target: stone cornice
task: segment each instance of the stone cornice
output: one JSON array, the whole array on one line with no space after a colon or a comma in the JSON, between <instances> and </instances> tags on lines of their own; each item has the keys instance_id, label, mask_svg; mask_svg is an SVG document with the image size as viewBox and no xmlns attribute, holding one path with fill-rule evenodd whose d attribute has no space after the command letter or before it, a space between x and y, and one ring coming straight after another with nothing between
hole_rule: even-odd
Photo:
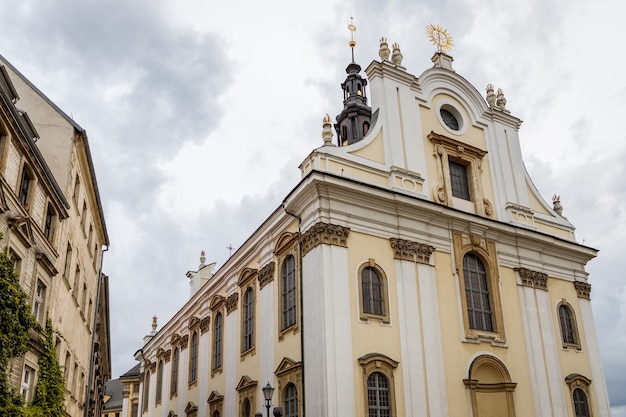
<instances>
[{"instance_id":1,"label":"stone cornice","mask_svg":"<svg viewBox=\"0 0 626 417\"><path fill-rule=\"evenodd\" d=\"M394 259L405 260L420 263L429 264L431 254L432 254L435 249L434 247L426 244L404 240L405 239L390 238L390 242L391 246L394 251Z\"/></svg>"},{"instance_id":2,"label":"stone cornice","mask_svg":"<svg viewBox=\"0 0 626 417\"><path fill-rule=\"evenodd\" d=\"M261 268L258 274L259 285L261 289L270 282L272 282L274 279L275 262L271 262Z\"/></svg>"},{"instance_id":3,"label":"stone cornice","mask_svg":"<svg viewBox=\"0 0 626 417\"><path fill-rule=\"evenodd\" d=\"M524 268L514 268L519 273L521 280L523 286L544 290L547 290L547 284L548 274Z\"/></svg>"},{"instance_id":4,"label":"stone cornice","mask_svg":"<svg viewBox=\"0 0 626 417\"><path fill-rule=\"evenodd\" d=\"M332 245L342 247L347 247L347 239L350 229L345 227L328 223L320 222L314 225L302 235L301 240L303 255L305 255L311 250L321 244Z\"/></svg>"}]
</instances>

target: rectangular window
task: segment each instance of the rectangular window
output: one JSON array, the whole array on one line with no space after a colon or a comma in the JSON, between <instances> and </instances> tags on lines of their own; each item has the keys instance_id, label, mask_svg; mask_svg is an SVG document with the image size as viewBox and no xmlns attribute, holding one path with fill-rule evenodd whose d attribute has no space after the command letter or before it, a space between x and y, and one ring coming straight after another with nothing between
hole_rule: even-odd
<instances>
[{"instance_id":1,"label":"rectangular window","mask_svg":"<svg viewBox=\"0 0 626 417\"><path fill-rule=\"evenodd\" d=\"M81 270L79 265L77 264L76 266L74 280L73 290L72 294L77 301L80 287L81 277Z\"/></svg>"},{"instance_id":2,"label":"rectangular window","mask_svg":"<svg viewBox=\"0 0 626 417\"><path fill-rule=\"evenodd\" d=\"M72 249L70 243L68 243L66 251L65 265L64 268L63 276L69 281L69 275L71 272L72 251ZM69 283L68 281L68 285L69 287Z\"/></svg>"},{"instance_id":3,"label":"rectangular window","mask_svg":"<svg viewBox=\"0 0 626 417\"><path fill-rule=\"evenodd\" d=\"M46 214L44 224L44 235L46 239L51 240L53 236L53 232L54 220L55 214L53 209L49 203L46 210Z\"/></svg>"},{"instance_id":4,"label":"rectangular window","mask_svg":"<svg viewBox=\"0 0 626 417\"><path fill-rule=\"evenodd\" d=\"M22 172L18 194L18 198L22 205L26 206L28 199L29 188L31 180L32 180L27 170L26 166L24 166Z\"/></svg>"},{"instance_id":5,"label":"rectangular window","mask_svg":"<svg viewBox=\"0 0 626 417\"><path fill-rule=\"evenodd\" d=\"M85 232L86 223L87 211L87 207L86 202L83 202L83 207L81 215L81 228L83 232L84 234Z\"/></svg>"},{"instance_id":6,"label":"rectangular window","mask_svg":"<svg viewBox=\"0 0 626 417\"><path fill-rule=\"evenodd\" d=\"M133 403L131 409L131 417L138 417L138 403Z\"/></svg>"},{"instance_id":7,"label":"rectangular window","mask_svg":"<svg viewBox=\"0 0 626 417\"><path fill-rule=\"evenodd\" d=\"M466 166L455 162L449 161L450 181L451 181L452 195L455 197L470 201L471 201L470 197L467 170Z\"/></svg>"},{"instance_id":8,"label":"rectangular window","mask_svg":"<svg viewBox=\"0 0 626 417\"><path fill-rule=\"evenodd\" d=\"M23 396L25 401L28 403L32 400L32 391L35 374L35 370L29 367L30 366L25 366L24 369L21 387L21 393Z\"/></svg>"},{"instance_id":9,"label":"rectangular window","mask_svg":"<svg viewBox=\"0 0 626 417\"><path fill-rule=\"evenodd\" d=\"M74 188L73 193L73 198L76 203L78 202L80 191L80 182L78 174L77 174L75 178Z\"/></svg>"},{"instance_id":10,"label":"rectangular window","mask_svg":"<svg viewBox=\"0 0 626 417\"><path fill-rule=\"evenodd\" d=\"M221 368L222 364L222 348L223 326L223 317L222 313L218 313L215 317L214 322L214 328L213 337L214 341L213 362L213 369Z\"/></svg>"},{"instance_id":11,"label":"rectangular window","mask_svg":"<svg viewBox=\"0 0 626 417\"><path fill-rule=\"evenodd\" d=\"M282 276L282 330L286 329L296 323L296 282L295 275L296 271L295 266L295 258L290 254L283 263Z\"/></svg>"},{"instance_id":12,"label":"rectangular window","mask_svg":"<svg viewBox=\"0 0 626 417\"><path fill-rule=\"evenodd\" d=\"M33 302L33 308L32 313L35 318L40 324L44 324L45 316L45 307L46 287L41 280L38 279Z\"/></svg>"}]
</instances>

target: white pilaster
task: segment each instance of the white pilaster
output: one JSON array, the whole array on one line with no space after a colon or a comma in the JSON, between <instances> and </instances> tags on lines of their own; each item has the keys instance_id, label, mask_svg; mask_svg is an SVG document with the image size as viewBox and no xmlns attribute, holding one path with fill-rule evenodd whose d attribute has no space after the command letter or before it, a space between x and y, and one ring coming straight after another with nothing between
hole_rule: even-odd
<instances>
[{"instance_id":1,"label":"white pilaster","mask_svg":"<svg viewBox=\"0 0 626 417\"><path fill-rule=\"evenodd\" d=\"M236 310L225 316L223 356L223 371L225 375L224 416L235 416L237 401L236 396L237 374L237 366L240 347L239 343L239 307Z\"/></svg>"},{"instance_id":2,"label":"white pilaster","mask_svg":"<svg viewBox=\"0 0 626 417\"><path fill-rule=\"evenodd\" d=\"M208 388L210 372L210 365L209 361L211 352L210 345L209 331L204 332L204 334L200 331L198 355L198 405L198 415L203 416L208 414L208 405L207 403L209 392Z\"/></svg>"},{"instance_id":3,"label":"white pilaster","mask_svg":"<svg viewBox=\"0 0 626 417\"><path fill-rule=\"evenodd\" d=\"M187 404L188 371L188 364L189 344L186 348L180 350L179 362L178 393L178 407L177 414L181 416L185 415L185 408Z\"/></svg>"},{"instance_id":4,"label":"white pilaster","mask_svg":"<svg viewBox=\"0 0 626 417\"><path fill-rule=\"evenodd\" d=\"M595 328L595 324L590 300L579 298L579 303L581 314L581 319L586 341L586 346L592 374L588 377L593 381L591 385L595 399L595 404L599 417L610 417L610 408L606 384Z\"/></svg>"},{"instance_id":5,"label":"white pilaster","mask_svg":"<svg viewBox=\"0 0 626 417\"><path fill-rule=\"evenodd\" d=\"M258 353L260 357L259 390L268 381L274 386L276 386L274 379L275 362L274 353L274 345L276 336L275 331L276 322L274 302L274 296L276 281L272 281L263 287L260 291L259 295L258 316L256 322L258 333Z\"/></svg>"}]
</instances>

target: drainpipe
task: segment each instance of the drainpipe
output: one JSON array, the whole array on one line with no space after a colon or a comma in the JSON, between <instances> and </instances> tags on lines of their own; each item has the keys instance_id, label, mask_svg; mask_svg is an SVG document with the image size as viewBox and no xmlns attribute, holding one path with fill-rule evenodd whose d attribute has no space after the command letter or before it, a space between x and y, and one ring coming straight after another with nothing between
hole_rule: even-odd
<instances>
[{"instance_id":1,"label":"drainpipe","mask_svg":"<svg viewBox=\"0 0 626 417\"><path fill-rule=\"evenodd\" d=\"M302 386L302 416L305 417L306 413L305 386L305 367L304 344L303 307L303 274L302 259L303 259L301 243L300 244L301 232L301 217L287 210L284 201L282 207L286 214L290 215L298 220L298 241L299 283L299 299L300 305L299 314L300 320L301 364L301 370L302 378L301 382Z\"/></svg>"},{"instance_id":2,"label":"drainpipe","mask_svg":"<svg viewBox=\"0 0 626 417\"><path fill-rule=\"evenodd\" d=\"M96 299L93 322L92 331L91 350L90 354L88 384L87 384L84 412L84 417L89 417L90 401L91 396L90 393L93 382L94 366L94 358L95 352L94 352L96 332L96 328L100 301L100 291L102 284L102 269L104 253L109 250L109 246L107 245L102 251L98 273L97 288ZM98 415L95 412L94 415ZM94 394L95 396L95 389Z\"/></svg>"}]
</instances>

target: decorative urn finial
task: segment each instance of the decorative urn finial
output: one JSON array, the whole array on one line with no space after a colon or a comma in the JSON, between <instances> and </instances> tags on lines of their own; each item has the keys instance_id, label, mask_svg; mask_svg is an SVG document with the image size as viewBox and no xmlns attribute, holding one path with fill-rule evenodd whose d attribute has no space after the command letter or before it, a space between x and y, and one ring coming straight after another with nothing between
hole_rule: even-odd
<instances>
[{"instance_id":1,"label":"decorative urn finial","mask_svg":"<svg viewBox=\"0 0 626 417\"><path fill-rule=\"evenodd\" d=\"M489 106L489 107L493 107L496 103L496 95L494 92L494 87L491 83L486 86L486 99Z\"/></svg>"},{"instance_id":2,"label":"decorative urn finial","mask_svg":"<svg viewBox=\"0 0 626 417\"><path fill-rule=\"evenodd\" d=\"M392 54L391 58L392 62L396 65L400 65L402 64L403 56L400 50L400 47L398 43L394 43L392 46L393 51Z\"/></svg>"},{"instance_id":3,"label":"decorative urn finial","mask_svg":"<svg viewBox=\"0 0 626 417\"><path fill-rule=\"evenodd\" d=\"M506 107L507 100L506 99L501 88L498 88L497 93L496 105L501 109L504 110Z\"/></svg>"},{"instance_id":4,"label":"decorative urn finial","mask_svg":"<svg viewBox=\"0 0 626 417\"><path fill-rule=\"evenodd\" d=\"M562 216L563 208L560 201L560 196L554 194L552 198L553 204L553 208L556 213L561 216Z\"/></svg>"},{"instance_id":5,"label":"decorative urn finial","mask_svg":"<svg viewBox=\"0 0 626 417\"><path fill-rule=\"evenodd\" d=\"M157 316L155 315L153 316L152 325L152 330L155 331L156 331L157 325Z\"/></svg>"},{"instance_id":6,"label":"decorative urn finial","mask_svg":"<svg viewBox=\"0 0 626 417\"><path fill-rule=\"evenodd\" d=\"M390 54L390 50L388 45L387 40L384 36L380 40L379 56L383 61L385 60L389 60Z\"/></svg>"},{"instance_id":7,"label":"decorative urn finial","mask_svg":"<svg viewBox=\"0 0 626 417\"><path fill-rule=\"evenodd\" d=\"M334 146L332 143L333 134L332 129L331 118L328 113L326 113L323 119L323 126L322 135L324 142L324 146Z\"/></svg>"}]
</instances>

